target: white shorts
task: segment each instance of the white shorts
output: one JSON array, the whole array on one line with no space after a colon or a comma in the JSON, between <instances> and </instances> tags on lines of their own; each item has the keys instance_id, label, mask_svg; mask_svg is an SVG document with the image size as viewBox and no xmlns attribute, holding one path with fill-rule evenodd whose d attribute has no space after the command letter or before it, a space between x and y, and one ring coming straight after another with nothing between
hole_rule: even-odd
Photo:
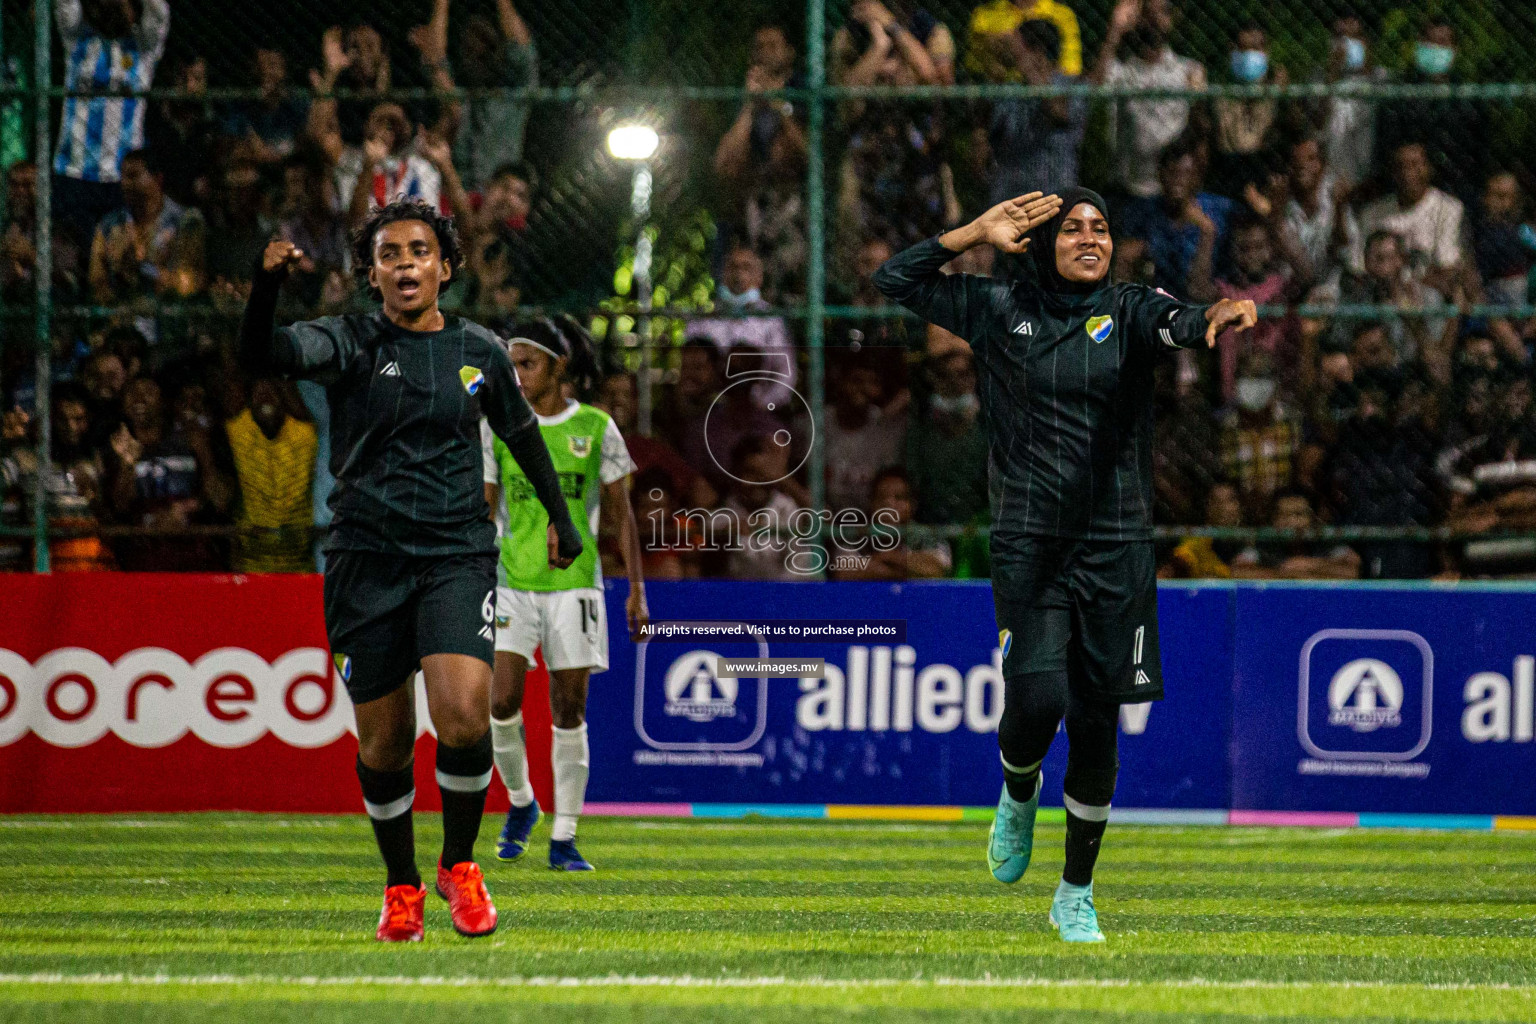
<instances>
[{"instance_id":1,"label":"white shorts","mask_svg":"<svg viewBox=\"0 0 1536 1024\"><path fill-rule=\"evenodd\" d=\"M519 590L499 585L497 589L495 650L519 654L532 663L535 649L542 647L545 666L551 670L588 668L597 673L608 668L608 642L604 593L597 587L545 592Z\"/></svg>"}]
</instances>

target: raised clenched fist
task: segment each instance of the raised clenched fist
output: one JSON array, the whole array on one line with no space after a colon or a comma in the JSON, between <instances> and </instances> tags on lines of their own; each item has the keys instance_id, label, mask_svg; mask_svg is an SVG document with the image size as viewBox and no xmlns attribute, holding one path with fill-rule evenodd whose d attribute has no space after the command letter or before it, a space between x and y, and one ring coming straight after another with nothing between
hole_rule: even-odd
<instances>
[{"instance_id":1,"label":"raised clenched fist","mask_svg":"<svg viewBox=\"0 0 1536 1024\"><path fill-rule=\"evenodd\" d=\"M303 252L287 240L278 239L270 242L264 251L262 262L263 270L268 273L280 272L285 273L303 259Z\"/></svg>"}]
</instances>

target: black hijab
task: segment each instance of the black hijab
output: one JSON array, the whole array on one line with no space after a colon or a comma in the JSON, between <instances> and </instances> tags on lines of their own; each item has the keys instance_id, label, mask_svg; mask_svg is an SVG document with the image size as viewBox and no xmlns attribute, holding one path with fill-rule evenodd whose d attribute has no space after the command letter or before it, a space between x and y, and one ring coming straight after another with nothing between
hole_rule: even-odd
<instances>
[{"instance_id":1,"label":"black hijab","mask_svg":"<svg viewBox=\"0 0 1536 1024\"><path fill-rule=\"evenodd\" d=\"M1031 262L1036 284L1044 292L1065 297L1091 295L1111 284L1109 272L1096 282L1077 282L1068 280L1057 270L1055 246L1057 237L1065 220L1074 208L1083 203L1092 204L1108 220L1108 207L1102 197L1091 189L1073 186L1056 192L1063 202L1055 217L1031 230L1028 235L1030 242L1027 257Z\"/></svg>"}]
</instances>

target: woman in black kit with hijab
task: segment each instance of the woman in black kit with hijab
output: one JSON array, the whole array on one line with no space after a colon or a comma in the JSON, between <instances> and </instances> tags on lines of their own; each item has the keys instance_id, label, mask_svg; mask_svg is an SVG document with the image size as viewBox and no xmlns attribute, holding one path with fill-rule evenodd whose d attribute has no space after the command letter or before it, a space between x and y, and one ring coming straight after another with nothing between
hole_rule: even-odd
<instances>
[{"instance_id":1,"label":"woman in black kit with hijab","mask_svg":"<svg viewBox=\"0 0 1536 1024\"><path fill-rule=\"evenodd\" d=\"M1093 901L1092 874L1116 782L1118 705L1162 698L1152 525L1153 369L1159 351L1213 342L1223 328L1249 329L1257 320L1252 301L1223 300L1211 306L1188 305L1143 285L1111 283L1112 247L1105 202L1091 190L1074 187L1052 195L1033 193L996 205L970 224L905 250L876 271L873 282L886 296L971 344L979 374L980 401L988 425L993 591L1006 688L999 737L1005 780L988 845L988 864L999 881L1017 882L1029 864L1043 759L1064 717L1070 749L1063 790L1067 813L1066 864L1049 916L1067 942L1103 942ZM1025 279L1014 283L940 271L956 255L983 243L1024 258Z\"/></svg>"}]
</instances>

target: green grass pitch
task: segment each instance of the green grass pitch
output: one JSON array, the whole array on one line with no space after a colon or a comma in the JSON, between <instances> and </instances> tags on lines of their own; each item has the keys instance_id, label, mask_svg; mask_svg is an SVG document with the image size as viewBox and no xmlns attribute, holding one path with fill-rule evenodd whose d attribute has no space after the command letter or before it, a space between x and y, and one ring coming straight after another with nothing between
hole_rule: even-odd
<instances>
[{"instance_id":1,"label":"green grass pitch","mask_svg":"<svg viewBox=\"0 0 1536 1024\"><path fill-rule=\"evenodd\" d=\"M1013 888L991 880L983 856L986 823L729 822L587 819L581 847L600 869L592 876L555 875L543 866L547 825L536 831L527 864L486 864L502 927L489 939L465 940L451 932L444 903L430 896L425 943L391 948L372 941L383 878L364 817L163 816L0 819L0 1022L367 1022L594 1021L617 1022L912 1021L1019 1022L1536 1021L1536 835L1112 826L1095 884L1107 946L1067 947L1051 931L1045 914L1061 865L1061 825L1041 825L1031 872ZM436 818L418 817L421 866L439 838ZM485 853L497 823L488 818L480 848Z\"/></svg>"}]
</instances>

